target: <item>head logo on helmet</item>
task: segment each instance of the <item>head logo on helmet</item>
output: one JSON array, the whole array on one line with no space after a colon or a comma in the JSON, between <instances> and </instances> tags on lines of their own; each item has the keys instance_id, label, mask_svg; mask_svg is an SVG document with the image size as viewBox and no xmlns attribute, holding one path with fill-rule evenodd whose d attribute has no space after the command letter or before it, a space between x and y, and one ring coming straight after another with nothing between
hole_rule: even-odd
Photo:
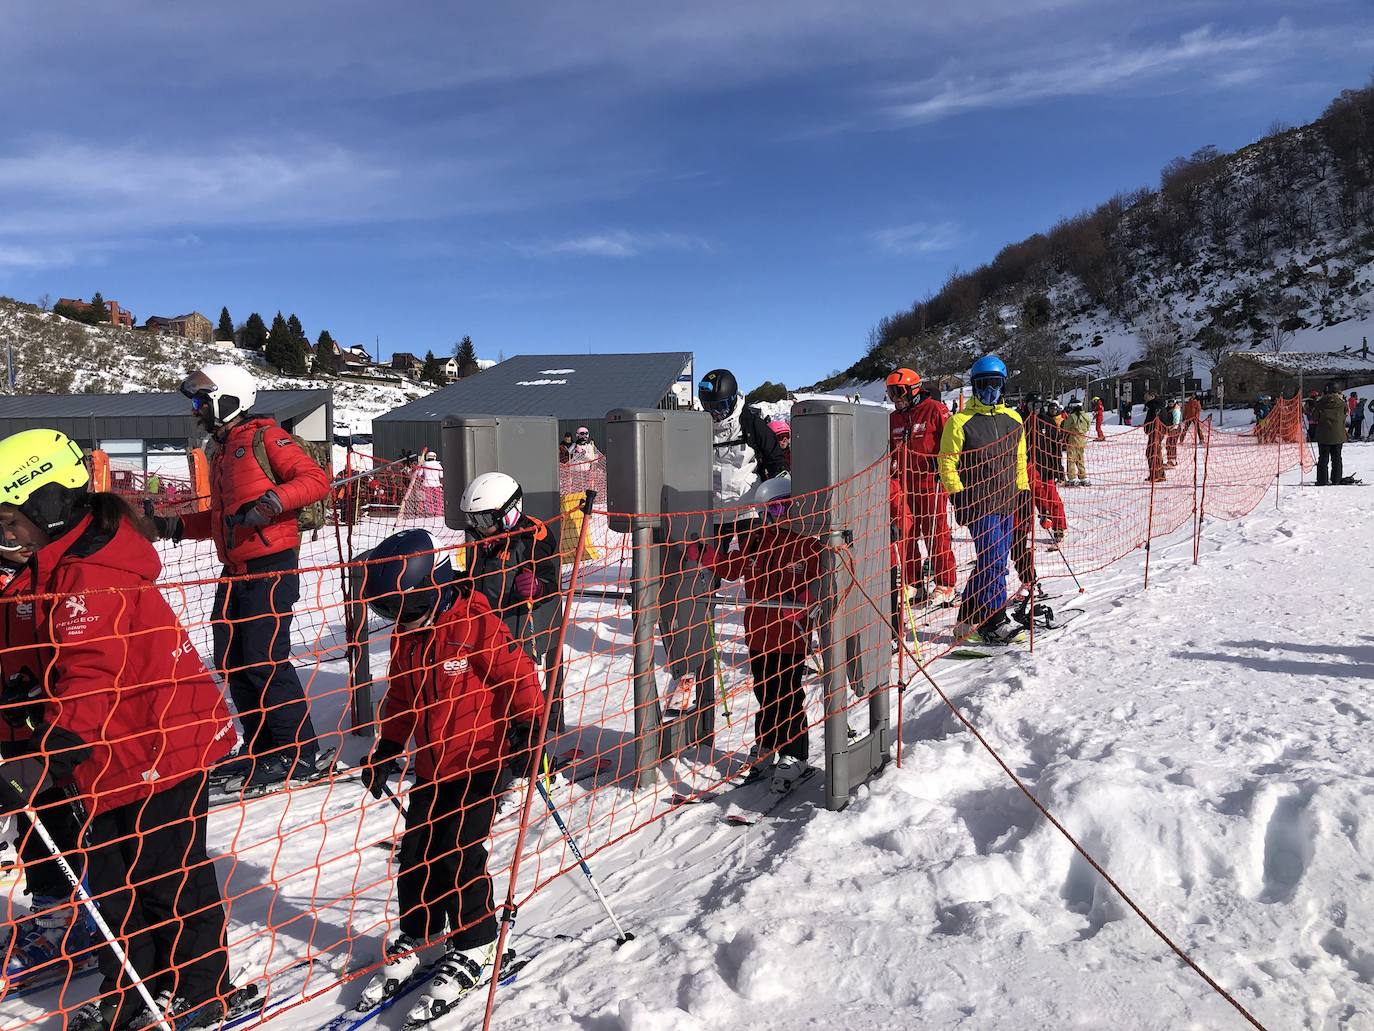
<instances>
[{"instance_id":1,"label":"head logo on helmet","mask_svg":"<svg viewBox=\"0 0 1374 1031\"><path fill-rule=\"evenodd\" d=\"M63 433L47 429L33 429L14 434L0 442L0 503L14 505L29 520L50 535L68 528L85 513L87 490L90 478L81 449Z\"/></svg>"}]
</instances>

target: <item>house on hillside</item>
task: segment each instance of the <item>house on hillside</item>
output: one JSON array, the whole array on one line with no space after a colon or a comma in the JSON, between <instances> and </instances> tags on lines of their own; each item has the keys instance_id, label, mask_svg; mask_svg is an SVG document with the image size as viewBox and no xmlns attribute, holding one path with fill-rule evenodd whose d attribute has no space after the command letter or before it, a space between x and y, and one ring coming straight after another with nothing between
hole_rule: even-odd
<instances>
[{"instance_id":1,"label":"house on hillside","mask_svg":"<svg viewBox=\"0 0 1374 1031\"><path fill-rule=\"evenodd\" d=\"M365 347L356 344L338 351L337 371L341 374L366 374L375 367L372 357Z\"/></svg>"},{"instance_id":2,"label":"house on hillside","mask_svg":"<svg viewBox=\"0 0 1374 1031\"><path fill-rule=\"evenodd\" d=\"M133 328L135 318L133 313L120 307L119 303L114 300L105 300L108 313L107 323L128 328ZM54 306L54 310L65 307L78 312L88 312L91 308L91 304L81 299L60 298Z\"/></svg>"},{"instance_id":3,"label":"house on hillside","mask_svg":"<svg viewBox=\"0 0 1374 1031\"><path fill-rule=\"evenodd\" d=\"M617 408L641 408L673 410L686 407L677 388L683 376L692 381L693 355L689 352L623 354L527 355L512 357L484 371L482 375L463 379L373 419L374 452L380 457L397 458L406 451L439 446L442 420L449 415L552 415L558 419L560 435L586 425L599 448L604 450L606 413Z\"/></svg>"},{"instance_id":4,"label":"house on hillside","mask_svg":"<svg viewBox=\"0 0 1374 1031\"><path fill-rule=\"evenodd\" d=\"M1226 380L1228 401L1253 400L1257 394L1267 393L1277 396L1287 396L1319 390L1328 382L1334 382L1341 391L1374 383L1374 355L1366 345L1359 349L1349 349L1338 352L1237 352L1228 357Z\"/></svg>"},{"instance_id":5,"label":"house on hillside","mask_svg":"<svg viewBox=\"0 0 1374 1031\"><path fill-rule=\"evenodd\" d=\"M197 312L172 317L151 316L145 321L144 328L149 330L168 333L184 339L208 345L213 339L214 327L208 318Z\"/></svg>"},{"instance_id":6,"label":"house on hillside","mask_svg":"<svg viewBox=\"0 0 1374 1031\"><path fill-rule=\"evenodd\" d=\"M390 365L391 369L411 378L419 378L423 369L424 363L422 359L408 352L397 352L392 355Z\"/></svg>"}]
</instances>

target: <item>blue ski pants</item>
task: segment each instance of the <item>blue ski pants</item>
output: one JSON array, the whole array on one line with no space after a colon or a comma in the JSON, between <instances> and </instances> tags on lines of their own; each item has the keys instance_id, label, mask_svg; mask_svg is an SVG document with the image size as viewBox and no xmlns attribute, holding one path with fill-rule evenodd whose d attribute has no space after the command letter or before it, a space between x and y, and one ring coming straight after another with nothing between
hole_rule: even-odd
<instances>
[{"instance_id":1,"label":"blue ski pants","mask_svg":"<svg viewBox=\"0 0 1374 1031\"><path fill-rule=\"evenodd\" d=\"M966 585L960 607L960 619L980 625L1005 609L1007 601L1007 588L1008 562L1013 533L1013 516L1009 514L980 515L969 523L976 552L974 569Z\"/></svg>"}]
</instances>

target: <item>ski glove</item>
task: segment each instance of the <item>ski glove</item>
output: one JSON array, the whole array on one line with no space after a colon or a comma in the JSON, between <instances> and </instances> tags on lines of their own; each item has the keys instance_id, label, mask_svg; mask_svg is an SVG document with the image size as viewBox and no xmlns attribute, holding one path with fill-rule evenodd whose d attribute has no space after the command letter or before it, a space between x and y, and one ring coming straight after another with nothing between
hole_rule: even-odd
<instances>
[{"instance_id":1,"label":"ski glove","mask_svg":"<svg viewBox=\"0 0 1374 1031\"><path fill-rule=\"evenodd\" d=\"M362 783L367 791L376 799L381 799L386 793L386 782L391 776L400 774L401 770L399 758L404 752L403 745L384 739L378 742L373 751L366 759L361 772Z\"/></svg>"},{"instance_id":2,"label":"ski glove","mask_svg":"<svg viewBox=\"0 0 1374 1031\"><path fill-rule=\"evenodd\" d=\"M507 761L515 776L527 776L534 767L535 752L539 745L539 728L537 724L517 722L511 724L506 738L510 753Z\"/></svg>"},{"instance_id":3,"label":"ski glove","mask_svg":"<svg viewBox=\"0 0 1374 1031\"><path fill-rule=\"evenodd\" d=\"M245 526L253 528L260 528L273 522L284 510L283 504L274 491L268 490L254 503L242 511L242 521Z\"/></svg>"},{"instance_id":4,"label":"ski glove","mask_svg":"<svg viewBox=\"0 0 1374 1031\"><path fill-rule=\"evenodd\" d=\"M967 498L967 490L961 490L950 495L951 502L956 522L961 526L967 526L972 520L972 507Z\"/></svg>"},{"instance_id":5,"label":"ski glove","mask_svg":"<svg viewBox=\"0 0 1374 1031\"><path fill-rule=\"evenodd\" d=\"M16 729L35 729L43 719L44 697L41 684L29 670L24 669L7 678L0 690L0 706L4 707L0 713L7 724Z\"/></svg>"},{"instance_id":6,"label":"ski glove","mask_svg":"<svg viewBox=\"0 0 1374 1031\"><path fill-rule=\"evenodd\" d=\"M518 599L525 600L536 600L541 594L540 585L536 575L533 571L526 570L518 573L514 580L513 592Z\"/></svg>"}]
</instances>

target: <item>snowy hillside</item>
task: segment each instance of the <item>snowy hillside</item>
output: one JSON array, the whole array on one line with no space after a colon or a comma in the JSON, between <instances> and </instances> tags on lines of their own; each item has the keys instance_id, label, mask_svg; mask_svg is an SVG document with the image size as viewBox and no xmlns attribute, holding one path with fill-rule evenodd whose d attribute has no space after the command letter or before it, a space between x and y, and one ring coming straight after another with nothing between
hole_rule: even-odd
<instances>
[{"instance_id":1,"label":"snowy hillside","mask_svg":"<svg viewBox=\"0 0 1374 1031\"><path fill-rule=\"evenodd\" d=\"M175 390L189 369L211 362L230 362L250 369L263 389L319 388L327 386L333 389L335 427L347 426L352 433L369 433L372 417L431 392L431 387L407 381L369 383L343 379L282 376L266 366L260 355L220 342L204 345L167 334L85 325L7 298L0 298L0 347L12 346L17 377L16 392L26 394L51 393L124 393Z\"/></svg>"},{"instance_id":2,"label":"snowy hillside","mask_svg":"<svg viewBox=\"0 0 1374 1031\"><path fill-rule=\"evenodd\" d=\"M932 296L878 322L865 357L820 385L829 390L872 381L899 364L930 372L961 372L971 354L994 350L1010 358L1013 368L1065 366L1100 377L1116 376L1144 357L1150 337L1182 341L1186 350L1171 363L1170 376L1188 372L1209 382L1199 345L1222 338L1240 351L1354 352L1374 331L1374 112L1374 87L1343 94L1316 123L1275 133L1231 155L1205 147L1164 167L1158 188L1125 193L1001 251L985 266L952 277Z\"/></svg>"}]
</instances>

